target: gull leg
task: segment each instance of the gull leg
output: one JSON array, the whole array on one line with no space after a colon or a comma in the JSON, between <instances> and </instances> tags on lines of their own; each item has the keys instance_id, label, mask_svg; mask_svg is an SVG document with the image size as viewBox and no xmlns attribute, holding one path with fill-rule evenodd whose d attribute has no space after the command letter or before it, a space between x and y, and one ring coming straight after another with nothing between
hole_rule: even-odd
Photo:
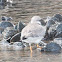
<instances>
[{"instance_id":1,"label":"gull leg","mask_svg":"<svg viewBox=\"0 0 62 62\"><path fill-rule=\"evenodd\" d=\"M32 47L30 42L29 44L31 53L32 53Z\"/></svg>"},{"instance_id":2,"label":"gull leg","mask_svg":"<svg viewBox=\"0 0 62 62\"><path fill-rule=\"evenodd\" d=\"M41 48L43 47L40 47L37 43L37 48L43 49Z\"/></svg>"},{"instance_id":3,"label":"gull leg","mask_svg":"<svg viewBox=\"0 0 62 62\"><path fill-rule=\"evenodd\" d=\"M32 54L32 46L30 46L30 50Z\"/></svg>"},{"instance_id":4,"label":"gull leg","mask_svg":"<svg viewBox=\"0 0 62 62\"><path fill-rule=\"evenodd\" d=\"M30 47L31 54L30 54L32 58L32 51L33 53L32 48L31 43L30 45L29 43Z\"/></svg>"},{"instance_id":5,"label":"gull leg","mask_svg":"<svg viewBox=\"0 0 62 62\"><path fill-rule=\"evenodd\" d=\"M39 45L37 43L37 48L39 48Z\"/></svg>"},{"instance_id":6,"label":"gull leg","mask_svg":"<svg viewBox=\"0 0 62 62\"><path fill-rule=\"evenodd\" d=\"M31 54L30 54L32 58L32 46L30 46L30 48Z\"/></svg>"}]
</instances>

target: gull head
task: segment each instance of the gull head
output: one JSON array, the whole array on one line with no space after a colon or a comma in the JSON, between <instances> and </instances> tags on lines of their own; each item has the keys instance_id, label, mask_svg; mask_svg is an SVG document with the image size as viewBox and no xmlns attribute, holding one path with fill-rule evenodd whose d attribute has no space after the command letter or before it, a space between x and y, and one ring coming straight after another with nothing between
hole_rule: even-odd
<instances>
[{"instance_id":1,"label":"gull head","mask_svg":"<svg viewBox=\"0 0 62 62\"><path fill-rule=\"evenodd\" d=\"M41 21L42 20L40 16L33 16L31 19L31 23L36 23L41 24L40 20Z\"/></svg>"}]
</instances>

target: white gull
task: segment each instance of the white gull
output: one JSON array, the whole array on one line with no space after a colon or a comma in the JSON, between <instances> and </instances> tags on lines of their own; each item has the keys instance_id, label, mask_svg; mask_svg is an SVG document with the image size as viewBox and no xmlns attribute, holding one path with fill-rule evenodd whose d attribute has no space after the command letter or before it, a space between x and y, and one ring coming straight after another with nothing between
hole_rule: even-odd
<instances>
[{"instance_id":1,"label":"white gull","mask_svg":"<svg viewBox=\"0 0 62 62\"><path fill-rule=\"evenodd\" d=\"M41 17L37 16L33 16L31 19L31 21L27 26L22 29L21 34L21 38L22 42L24 42L29 43L31 52L32 52L32 49L31 44L33 43L37 44L41 42L43 43L45 42L41 41L44 36L46 31L46 27L41 25L41 21L42 21Z\"/></svg>"}]
</instances>

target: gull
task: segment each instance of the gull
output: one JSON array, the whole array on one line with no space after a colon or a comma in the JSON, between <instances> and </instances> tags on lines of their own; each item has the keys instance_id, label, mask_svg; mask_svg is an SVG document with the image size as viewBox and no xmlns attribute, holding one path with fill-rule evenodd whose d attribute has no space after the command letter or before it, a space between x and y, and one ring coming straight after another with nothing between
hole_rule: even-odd
<instances>
[{"instance_id":1,"label":"gull","mask_svg":"<svg viewBox=\"0 0 62 62\"><path fill-rule=\"evenodd\" d=\"M8 0L6 1L7 3L7 7L11 6L12 8L13 0Z\"/></svg>"},{"instance_id":2,"label":"gull","mask_svg":"<svg viewBox=\"0 0 62 62\"><path fill-rule=\"evenodd\" d=\"M2 21L11 21L12 19L12 17L2 16L1 17Z\"/></svg>"},{"instance_id":3,"label":"gull","mask_svg":"<svg viewBox=\"0 0 62 62\"><path fill-rule=\"evenodd\" d=\"M42 37L43 39L46 31L46 27L41 25L42 24L41 21L43 21L41 17L39 16L34 16L30 19L32 20L28 23L28 25L23 28L21 32L21 38L22 42L24 42L29 43L31 53L32 51L32 46L31 45L32 43L37 44L37 46L38 48L38 45L41 41L42 43L45 44L43 41L40 40L42 40Z\"/></svg>"}]
</instances>

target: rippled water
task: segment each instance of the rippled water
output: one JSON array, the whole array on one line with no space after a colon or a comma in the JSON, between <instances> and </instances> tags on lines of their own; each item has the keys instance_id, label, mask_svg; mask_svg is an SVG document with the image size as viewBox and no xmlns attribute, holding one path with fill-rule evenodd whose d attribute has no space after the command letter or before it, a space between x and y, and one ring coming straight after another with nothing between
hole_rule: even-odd
<instances>
[{"instance_id":1,"label":"rippled water","mask_svg":"<svg viewBox=\"0 0 62 62\"><path fill-rule=\"evenodd\" d=\"M33 53L31 55L29 48L30 47L25 47L24 49L22 48L17 47L17 46L10 45L7 43L2 43L4 42L0 43L0 62L61 62L62 60L62 53L55 53L47 52L49 53L45 52L40 52L40 50L33 47Z\"/></svg>"},{"instance_id":2,"label":"rippled water","mask_svg":"<svg viewBox=\"0 0 62 62\"><path fill-rule=\"evenodd\" d=\"M14 51L13 46L3 45L5 46L0 45L0 62L61 62L62 60L62 53L58 53L54 54L56 53L51 53L41 52L37 49L33 49L33 53L31 55L29 48L18 50L15 49ZM16 48L18 48L17 46Z\"/></svg>"},{"instance_id":3,"label":"rippled water","mask_svg":"<svg viewBox=\"0 0 62 62\"><path fill-rule=\"evenodd\" d=\"M39 15L43 18L46 18L48 16L52 16L57 13L58 13L62 14L62 0L12 0L14 1L13 6L9 6L9 8L6 6L4 7L0 6L0 9L2 7L2 9L0 11L0 17L6 15L4 16L9 16L13 17L13 21L10 22L13 22L15 24L20 20L23 22L27 23L28 22L29 22L31 17L35 15ZM60 53L55 53L57 54L51 53L41 52L37 49L34 48L33 51L32 56L29 49L29 48L30 47L22 49L16 46L17 47L6 44L3 44L5 45L0 44L0 62L62 62L62 52ZM1 22L1 17L0 20ZM0 37L1 39L1 35Z\"/></svg>"},{"instance_id":4,"label":"rippled water","mask_svg":"<svg viewBox=\"0 0 62 62\"><path fill-rule=\"evenodd\" d=\"M4 7L7 9L5 9L1 11L0 10L1 15L4 15L13 17L14 24L15 23L16 23L20 20L23 22L27 23L28 22L29 22L31 17L35 15L39 15L43 18L44 18L48 16L52 16L57 13L58 13L62 14L62 0L12 0L14 1L13 6L8 6L11 8Z\"/></svg>"}]
</instances>

